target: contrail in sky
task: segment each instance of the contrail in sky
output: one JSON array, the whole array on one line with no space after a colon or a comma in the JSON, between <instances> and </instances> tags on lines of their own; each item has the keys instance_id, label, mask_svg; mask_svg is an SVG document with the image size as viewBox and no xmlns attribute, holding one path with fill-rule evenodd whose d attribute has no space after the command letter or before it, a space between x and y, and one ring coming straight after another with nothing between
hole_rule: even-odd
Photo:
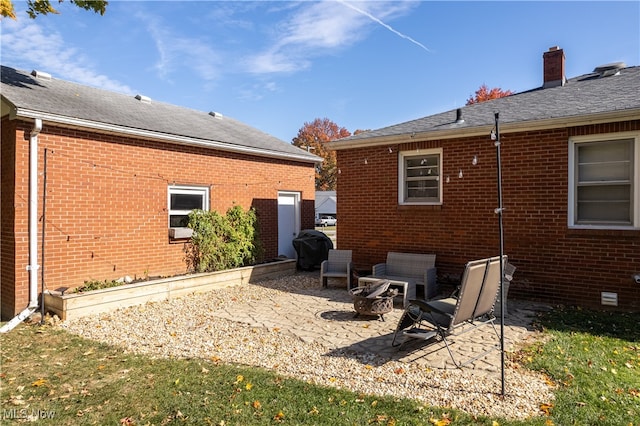
<instances>
[{"instance_id":1,"label":"contrail in sky","mask_svg":"<svg viewBox=\"0 0 640 426\"><path fill-rule=\"evenodd\" d=\"M421 43L410 37L401 33L379 19L369 13L350 4L342 0L337 0L341 3L355 11L367 17L386 28L390 31L403 38L408 40L413 43L417 45L426 51L431 52L428 48Z\"/></svg>"}]
</instances>

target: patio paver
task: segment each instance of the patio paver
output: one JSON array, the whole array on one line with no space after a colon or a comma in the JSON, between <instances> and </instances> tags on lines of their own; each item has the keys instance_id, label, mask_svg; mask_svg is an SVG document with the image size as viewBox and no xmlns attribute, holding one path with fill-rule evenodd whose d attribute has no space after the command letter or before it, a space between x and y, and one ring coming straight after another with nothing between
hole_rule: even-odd
<instances>
[{"instance_id":1,"label":"patio paver","mask_svg":"<svg viewBox=\"0 0 640 426\"><path fill-rule=\"evenodd\" d=\"M399 349L391 346L394 330L403 311L401 304L397 301L392 312L384 315L384 321L371 317L356 316L351 298L345 288L336 287L322 288L319 283L317 288L277 292L267 300L253 300L230 304L212 314L217 317L257 327L272 329L295 336L306 342L317 342L327 346L329 353L351 351L356 354L375 354L386 359L418 364L430 368L447 369L455 367L443 342L428 343L414 340L408 342ZM509 300L509 314L505 317L505 350L512 350L519 343L531 338L533 331L531 326L536 310L543 306ZM452 339L452 349L457 359L469 359L499 341L489 325ZM466 367L480 371L493 372L500 368L500 351L495 351ZM500 325L498 320L496 324L499 330Z\"/></svg>"}]
</instances>

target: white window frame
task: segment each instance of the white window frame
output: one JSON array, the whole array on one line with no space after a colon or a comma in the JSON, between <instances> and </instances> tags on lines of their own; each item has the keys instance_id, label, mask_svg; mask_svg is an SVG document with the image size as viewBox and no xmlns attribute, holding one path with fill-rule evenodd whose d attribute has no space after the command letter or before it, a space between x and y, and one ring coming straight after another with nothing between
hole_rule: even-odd
<instances>
[{"instance_id":1,"label":"white window frame","mask_svg":"<svg viewBox=\"0 0 640 426\"><path fill-rule=\"evenodd\" d=\"M202 196L202 204L201 209L205 211L209 211L209 187L206 186L169 185L167 193L167 206L168 213L167 217L170 237L175 238L189 238L192 234L192 230L184 227L171 227L171 215L188 215L192 210L173 210L171 207L171 196L174 194L179 194L198 195Z\"/></svg>"},{"instance_id":2,"label":"white window frame","mask_svg":"<svg viewBox=\"0 0 640 426\"><path fill-rule=\"evenodd\" d=\"M622 132L584 136L576 136L569 139L568 178L568 227L580 229L640 229L640 132ZM577 214L578 190L576 156L578 147L582 144L613 142L632 139L632 152L629 159L630 163L630 208L631 208L629 224L611 222L612 223L577 223Z\"/></svg>"},{"instance_id":3,"label":"white window frame","mask_svg":"<svg viewBox=\"0 0 640 426\"><path fill-rule=\"evenodd\" d=\"M399 152L398 179L398 203L401 205L442 205L443 182L442 173L443 148L435 148L433 149L426 149L403 151ZM437 165L435 169L431 167L432 173L427 179L433 180L437 181L437 196L430 199L412 198L408 197L408 187L407 183L409 178L407 178L407 160L421 156L437 156Z\"/></svg>"}]
</instances>

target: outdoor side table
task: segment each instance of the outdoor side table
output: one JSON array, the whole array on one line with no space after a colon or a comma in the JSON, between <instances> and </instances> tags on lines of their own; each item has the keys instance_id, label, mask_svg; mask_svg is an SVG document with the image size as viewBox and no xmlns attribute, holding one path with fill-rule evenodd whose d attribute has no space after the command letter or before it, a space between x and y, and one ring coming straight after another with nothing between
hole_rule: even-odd
<instances>
[{"instance_id":1,"label":"outdoor side table","mask_svg":"<svg viewBox=\"0 0 640 426\"><path fill-rule=\"evenodd\" d=\"M391 288L398 288L398 296L403 296L403 309L408 305L410 299L414 299L416 295L415 292L415 286L412 288L414 289L413 294L408 294L410 293L409 282L390 279L385 278L381 277L369 276L364 277L358 277L358 286L365 286L370 283L378 281L382 279L387 279L389 282Z\"/></svg>"}]
</instances>

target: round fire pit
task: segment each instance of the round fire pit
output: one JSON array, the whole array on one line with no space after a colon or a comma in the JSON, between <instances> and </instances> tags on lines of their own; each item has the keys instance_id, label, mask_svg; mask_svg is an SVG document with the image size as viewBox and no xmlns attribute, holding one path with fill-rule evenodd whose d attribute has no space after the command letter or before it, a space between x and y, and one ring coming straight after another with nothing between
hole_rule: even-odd
<instances>
[{"instance_id":1,"label":"round fire pit","mask_svg":"<svg viewBox=\"0 0 640 426\"><path fill-rule=\"evenodd\" d=\"M366 285L354 288L350 292L353 298L354 308L356 312L355 318L360 315L373 316L377 316L384 322L383 314L393 311L393 298L398 294L396 289L389 290L389 280L379 280Z\"/></svg>"}]
</instances>

